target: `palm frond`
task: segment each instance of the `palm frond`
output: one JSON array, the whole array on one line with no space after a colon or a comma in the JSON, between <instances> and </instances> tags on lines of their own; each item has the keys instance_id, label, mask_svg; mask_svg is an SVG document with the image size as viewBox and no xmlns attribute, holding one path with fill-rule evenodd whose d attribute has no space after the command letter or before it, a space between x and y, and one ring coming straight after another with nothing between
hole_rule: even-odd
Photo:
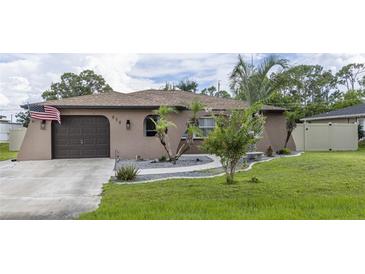
<instances>
[{"instance_id":1,"label":"palm frond","mask_svg":"<svg viewBox=\"0 0 365 274\"><path fill-rule=\"evenodd\" d=\"M167 106L166 106L163 105L159 107L159 109L153 111L153 113L161 117L161 118L165 118L168 115L172 113L176 113L178 111L175 108Z\"/></svg>"},{"instance_id":2,"label":"palm frond","mask_svg":"<svg viewBox=\"0 0 365 274\"><path fill-rule=\"evenodd\" d=\"M283 68L287 67L287 60L281 59L274 55L271 55L265 58L260 65L256 68L244 60L240 54L238 57L238 61L235 67L234 67L230 76L230 86L236 96L236 98L248 100L250 104L264 99L272 93L274 89L273 88L272 82L269 76L270 71L276 66Z\"/></svg>"},{"instance_id":3,"label":"palm frond","mask_svg":"<svg viewBox=\"0 0 365 274\"><path fill-rule=\"evenodd\" d=\"M271 56L266 57L260 65L258 66L257 73L263 77L265 76L268 77L268 74L270 71L274 66L278 66L282 68L286 68L288 64L288 60L279 58L278 57L274 55L269 55Z\"/></svg>"},{"instance_id":4,"label":"palm frond","mask_svg":"<svg viewBox=\"0 0 365 274\"><path fill-rule=\"evenodd\" d=\"M189 108L193 113L193 118L195 118L197 113L203 110L204 108L204 104L197 100L194 100L189 107Z\"/></svg>"}]
</instances>

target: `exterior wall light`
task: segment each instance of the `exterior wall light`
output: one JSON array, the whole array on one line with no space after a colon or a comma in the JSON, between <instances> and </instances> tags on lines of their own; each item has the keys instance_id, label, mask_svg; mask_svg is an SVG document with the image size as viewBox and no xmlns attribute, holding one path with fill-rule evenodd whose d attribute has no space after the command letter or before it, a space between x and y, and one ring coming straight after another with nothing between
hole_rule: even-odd
<instances>
[{"instance_id":1,"label":"exterior wall light","mask_svg":"<svg viewBox=\"0 0 365 274\"><path fill-rule=\"evenodd\" d=\"M40 125L40 128L43 130L47 129L46 128L46 121L44 120L43 119Z\"/></svg>"},{"instance_id":2,"label":"exterior wall light","mask_svg":"<svg viewBox=\"0 0 365 274\"><path fill-rule=\"evenodd\" d=\"M128 131L131 127L131 121L130 120L126 120L126 128Z\"/></svg>"}]
</instances>

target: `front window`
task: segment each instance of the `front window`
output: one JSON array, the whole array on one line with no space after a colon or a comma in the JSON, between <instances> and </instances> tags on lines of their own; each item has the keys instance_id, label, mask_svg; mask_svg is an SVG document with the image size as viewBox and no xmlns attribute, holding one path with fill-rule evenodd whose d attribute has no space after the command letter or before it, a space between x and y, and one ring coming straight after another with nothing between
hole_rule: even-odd
<instances>
[{"instance_id":1,"label":"front window","mask_svg":"<svg viewBox=\"0 0 365 274\"><path fill-rule=\"evenodd\" d=\"M200 136L198 136L194 135L194 139L202 138L206 138L213 129L214 129L215 125L215 119L212 117L203 117L198 119L198 126L201 130L202 135ZM187 133L185 132L182 137L182 139L185 139L187 137Z\"/></svg>"},{"instance_id":2,"label":"front window","mask_svg":"<svg viewBox=\"0 0 365 274\"><path fill-rule=\"evenodd\" d=\"M212 117L202 117L204 118L199 118L199 128L201 129L202 133L202 137L207 137L212 130L214 129L215 125L215 119Z\"/></svg>"},{"instance_id":3,"label":"front window","mask_svg":"<svg viewBox=\"0 0 365 274\"><path fill-rule=\"evenodd\" d=\"M159 117L156 115L148 115L144 120L144 135L148 137L152 137L156 135L157 132L156 131L155 123L152 121L158 121Z\"/></svg>"}]
</instances>

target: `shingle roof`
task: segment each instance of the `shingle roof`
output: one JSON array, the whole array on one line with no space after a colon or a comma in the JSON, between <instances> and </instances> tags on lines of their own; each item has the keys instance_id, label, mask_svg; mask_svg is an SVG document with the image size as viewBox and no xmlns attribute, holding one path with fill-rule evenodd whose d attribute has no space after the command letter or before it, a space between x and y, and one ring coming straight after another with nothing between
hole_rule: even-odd
<instances>
[{"instance_id":1,"label":"shingle roof","mask_svg":"<svg viewBox=\"0 0 365 274\"><path fill-rule=\"evenodd\" d=\"M213 110L238 109L243 109L249 106L246 102L240 100L228 99L192 93L193 92L177 91L169 91L149 89L130 93L123 93L114 91L105 93L66 98L58 100L53 100L37 103L34 104L50 105L61 108L144 108L157 108L162 105L172 106L178 108L185 108L190 105L192 101L197 100L203 103L205 107L210 108ZM279 107L265 105L262 110L283 111L285 110ZM28 106L21 106L25 108Z\"/></svg>"},{"instance_id":2,"label":"shingle roof","mask_svg":"<svg viewBox=\"0 0 365 274\"><path fill-rule=\"evenodd\" d=\"M356 117L365 116L365 104L360 104L356 105L332 111L319 114L301 119L301 120L306 121L316 120L320 120L332 118L339 118Z\"/></svg>"}]
</instances>

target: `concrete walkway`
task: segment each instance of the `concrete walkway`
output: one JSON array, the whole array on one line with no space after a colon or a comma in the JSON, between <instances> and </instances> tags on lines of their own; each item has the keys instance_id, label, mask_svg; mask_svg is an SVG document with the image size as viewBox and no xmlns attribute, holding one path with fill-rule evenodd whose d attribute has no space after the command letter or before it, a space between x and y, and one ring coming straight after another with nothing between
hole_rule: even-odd
<instances>
[{"instance_id":1,"label":"concrete walkway","mask_svg":"<svg viewBox=\"0 0 365 274\"><path fill-rule=\"evenodd\" d=\"M78 216L80 213L95 210L100 202L100 196L102 189L102 185L108 181L112 172L114 160L110 159L67 159L63 160L33 161L16 162L4 161L0 161L0 219L70 219Z\"/></svg>"},{"instance_id":2,"label":"concrete walkway","mask_svg":"<svg viewBox=\"0 0 365 274\"><path fill-rule=\"evenodd\" d=\"M166 174L173 173L188 172L204 170L215 168L219 168L222 167L222 166L218 157L214 155L202 154L189 154L189 156L197 157L201 156L205 156L209 157L214 160L212 162L200 165L187 166L183 167L178 167L160 168L140 169L139 175L143 175Z\"/></svg>"}]
</instances>

